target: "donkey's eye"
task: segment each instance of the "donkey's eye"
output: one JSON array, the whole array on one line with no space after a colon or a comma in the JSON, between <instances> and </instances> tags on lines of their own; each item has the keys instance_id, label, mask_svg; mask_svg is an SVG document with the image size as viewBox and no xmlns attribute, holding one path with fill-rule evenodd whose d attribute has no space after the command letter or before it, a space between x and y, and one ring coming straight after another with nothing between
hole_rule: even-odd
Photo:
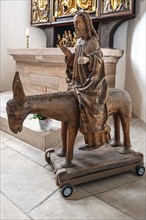
<instances>
[{"instance_id":1,"label":"donkey's eye","mask_svg":"<svg viewBox=\"0 0 146 220\"><path fill-rule=\"evenodd\" d=\"M14 104L12 100L9 100L7 103L7 105L9 105L13 106Z\"/></svg>"}]
</instances>

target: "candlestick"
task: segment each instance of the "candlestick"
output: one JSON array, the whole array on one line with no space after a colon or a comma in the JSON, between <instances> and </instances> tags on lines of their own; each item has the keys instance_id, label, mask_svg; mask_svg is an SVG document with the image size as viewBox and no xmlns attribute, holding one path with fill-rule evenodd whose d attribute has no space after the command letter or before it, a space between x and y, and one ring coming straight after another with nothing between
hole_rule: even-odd
<instances>
[{"instance_id":1,"label":"candlestick","mask_svg":"<svg viewBox=\"0 0 146 220\"><path fill-rule=\"evenodd\" d=\"M26 29L26 36L29 36L29 29Z\"/></svg>"},{"instance_id":2,"label":"candlestick","mask_svg":"<svg viewBox=\"0 0 146 220\"><path fill-rule=\"evenodd\" d=\"M26 29L26 47L29 48L29 29Z\"/></svg>"},{"instance_id":3,"label":"candlestick","mask_svg":"<svg viewBox=\"0 0 146 220\"><path fill-rule=\"evenodd\" d=\"M29 36L26 36L26 47L29 48Z\"/></svg>"}]
</instances>

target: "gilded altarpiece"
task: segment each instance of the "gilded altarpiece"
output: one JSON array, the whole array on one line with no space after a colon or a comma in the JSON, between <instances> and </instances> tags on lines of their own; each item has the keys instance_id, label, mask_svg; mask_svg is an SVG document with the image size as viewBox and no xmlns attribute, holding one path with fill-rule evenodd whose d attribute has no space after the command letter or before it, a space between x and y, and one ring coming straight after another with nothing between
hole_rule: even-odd
<instances>
[{"instance_id":1,"label":"gilded altarpiece","mask_svg":"<svg viewBox=\"0 0 146 220\"><path fill-rule=\"evenodd\" d=\"M68 16L72 16L78 11L85 11L91 13L93 13L97 18L104 17L125 16L128 14L133 14L133 12L134 0L54 0L56 1L48 0L31 0L31 20L32 24L48 22L49 23L54 22L59 18Z\"/></svg>"},{"instance_id":2,"label":"gilded altarpiece","mask_svg":"<svg viewBox=\"0 0 146 220\"><path fill-rule=\"evenodd\" d=\"M65 36L70 37L69 41L62 43L69 47L75 45L75 34L73 26L73 18L75 14L79 11L85 11L89 13L92 19L95 30L98 32L100 45L102 47L113 47L113 37L116 30L121 24L127 20L131 19L135 17L135 8L136 0L53 0L31 0L31 23L33 27L39 27L43 29L46 35L47 39L46 47L58 47L61 38L61 42L65 42Z\"/></svg>"}]
</instances>

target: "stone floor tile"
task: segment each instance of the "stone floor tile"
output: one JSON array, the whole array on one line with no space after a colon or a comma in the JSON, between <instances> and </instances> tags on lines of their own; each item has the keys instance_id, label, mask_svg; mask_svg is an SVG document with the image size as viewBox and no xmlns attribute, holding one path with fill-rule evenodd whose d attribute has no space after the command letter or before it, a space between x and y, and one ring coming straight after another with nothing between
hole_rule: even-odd
<instances>
[{"instance_id":1,"label":"stone floor tile","mask_svg":"<svg viewBox=\"0 0 146 220\"><path fill-rule=\"evenodd\" d=\"M55 183L55 176L50 174L49 170L48 170L28 159L22 155L21 155L12 149L8 148L2 150L1 155L1 191L23 210L27 212L46 198L51 195L53 191L57 189L57 187Z\"/></svg>"},{"instance_id":2,"label":"stone floor tile","mask_svg":"<svg viewBox=\"0 0 146 220\"><path fill-rule=\"evenodd\" d=\"M47 162L45 160L45 156L44 152L36 148L35 148L32 146L16 138L13 138L13 139L6 141L5 144L11 148L15 150L21 154L25 156L31 160L36 162L37 163L43 166L46 166L47 164Z\"/></svg>"},{"instance_id":3,"label":"stone floor tile","mask_svg":"<svg viewBox=\"0 0 146 220\"><path fill-rule=\"evenodd\" d=\"M21 210L13 203L7 198L2 194L1 195L1 202L0 207L1 205L0 209L1 213L0 211L0 219L3 220L29 220L30 218Z\"/></svg>"},{"instance_id":4,"label":"stone floor tile","mask_svg":"<svg viewBox=\"0 0 146 220\"><path fill-rule=\"evenodd\" d=\"M110 191L97 195L95 196L98 198L102 200L118 210L132 217L133 219L142 220L146 219L146 194L145 181L145 177L142 177L140 180L136 181L130 183Z\"/></svg>"},{"instance_id":5,"label":"stone floor tile","mask_svg":"<svg viewBox=\"0 0 146 220\"><path fill-rule=\"evenodd\" d=\"M36 220L41 220L39 219L46 220L44 219L51 220L65 220L65 219L69 220L73 219L73 220L77 219L82 220L92 220L96 219L105 220L115 220L132 220L132 218L131 218L118 210L117 210L106 203L92 196L91 197L78 200L67 200L62 197L57 191L56 193L49 198L43 203L39 206L37 207L29 213L29 216Z\"/></svg>"},{"instance_id":6,"label":"stone floor tile","mask_svg":"<svg viewBox=\"0 0 146 220\"><path fill-rule=\"evenodd\" d=\"M144 154L146 153L145 144L146 142L141 140L142 139L138 139L134 140L132 138L131 144L132 142L132 149L136 151L138 151Z\"/></svg>"},{"instance_id":7,"label":"stone floor tile","mask_svg":"<svg viewBox=\"0 0 146 220\"><path fill-rule=\"evenodd\" d=\"M7 147L3 142L1 143L0 144L0 150L2 150Z\"/></svg>"},{"instance_id":8,"label":"stone floor tile","mask_svg":"<svg viewBox=\"0 0 146 220\"><path fill-rule=\"evenodd\" d=\"M9 140L13 139L14 138L10 135L0 130L0 142L2 143Z\"/></svg>"},{"instance_id":9,"label":"stone floor tile","mask_svg":"<svg viewBox=\"0 0 146 220\"><path fill-rule=\"evenodd\" d=\"M0 93L0 116L6 116L6 105L7 101L13 97L12 91L8 91Z\"/></svg>"}]
</instances>

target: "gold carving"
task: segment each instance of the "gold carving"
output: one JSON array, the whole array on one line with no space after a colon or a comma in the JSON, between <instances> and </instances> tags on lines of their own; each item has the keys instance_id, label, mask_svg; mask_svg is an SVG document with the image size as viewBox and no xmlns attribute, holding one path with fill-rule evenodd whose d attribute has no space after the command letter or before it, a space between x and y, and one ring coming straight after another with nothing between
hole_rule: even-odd
<instances>
[{"instance_id":1,"label":"gold carving","mask_svg":"<svg viewBox=\"0 0 146 220\"><path fill-rule=\"evenodd\" d=\"M121 0L111 0L111 5L113 10L117 9L121 3Z\"/></svg>"},{"instance_id":2,"label":"gold carving","mask_svg":"<svg viewBox=\"0 0 146 220\"><path fill-rule=\"evenodd\" d=\"M92 0L58 0L58 1L56 0L55 3L55 17L58 16L69 15L73 14L77 11L82 9L83 10L87 12L95 11L96 7L96 0L90 1ZM56 6L57 4L57 8Z\"/></svg>"},{"instance_id":3,"label":"gold carving","mask_svg":"<svg viewBox=\"0 0 146 220\"><path fill-rule=\"evenodd\" d=\"M80 8L84 10L85 11L92 11L92 1L90 0L77 0L77 4L79 7Z\"/></svg>"},{"instance_id":4,"label":"gold carving","mask_svg":"<svg viewBox=\"0 0 146 220\"><path fill-rule=\"evenodd\" d=\"M38 22L39 20L39 9L38 4L35 0L35 2L33 2L32 11L32 22Z\"/></svg>"},{"instance_id":5,"label":"gold carving","mask_svg":"<svg viewBox=\"0 0 146 220\"><path fill-rule=\"evenodd\" d=\"M60 34L57 34L57 40L56 47L61 47L59 46L64 45L68 47L74 47L76 43L76 38L75 33L72 34L70 30L67 31L65 30L62 36L62 38Z\"/></svg>"},{"instance_id":6,"label":"gold carving","mask_svg":"<svg viewBox=\"0 0 146 220\"><path fill-rule=\"evenodd\" d=\"M76 0L59 0L58 3L58 16L66 15L69 14L73 14L77 11L77 7Z\"/></svg>"},{"instance_id":7,"label":"gold carving","mask_svg":"<svg viewBox=\"0 0 146 220\"><path fill-rule=\"evenodd\" d=\"M113 12L116 11L129 10L129 0L103 0L103 13Z\"/></svg>"},{"instance_id":8,"label":"gold carving","mask_svg":"<svg viewBox=\"0 0 146 220\"><path fill-rule=\"evenodd\" d=\"M47 0L33 0L32 7L32 21L33 23L40 22L45 22L49 21L49 16L50 8L49 1Z\"/></svg>"}]
</instances>

